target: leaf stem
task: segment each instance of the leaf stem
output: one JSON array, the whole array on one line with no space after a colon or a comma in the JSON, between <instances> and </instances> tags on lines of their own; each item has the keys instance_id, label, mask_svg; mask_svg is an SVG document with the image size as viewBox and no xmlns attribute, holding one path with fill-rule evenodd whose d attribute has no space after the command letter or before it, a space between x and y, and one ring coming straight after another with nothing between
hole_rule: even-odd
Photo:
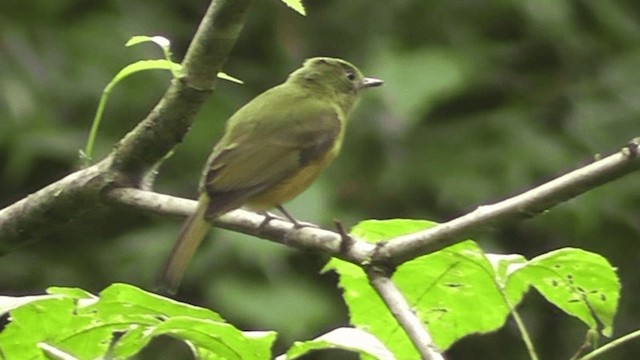
<instances>
[{"instance_id":1,"label":"leaf stem","mask_svg":"<svg viewBox=\"0 0 640 360\"><path fill-rule=\"evenodd\" d=\"M528 352L532 360L539 360L533 344L524 323L516 309L515 309L505 296L505 299L509 307L513 317L520 332Z\"/></svg>"},{"instance_id":2,"label":"leaf stem","mask_svg":"<svg viewBox=\"0 0 640 360\"><path fill-rule=\"evenodd\" d=\"M623 336L610 342L595 350L581 358L581 360L592 360L608 351L612 350L617 347L637 337L640 337L640 329L633 332Z\"/></svg>"}]
</instances>

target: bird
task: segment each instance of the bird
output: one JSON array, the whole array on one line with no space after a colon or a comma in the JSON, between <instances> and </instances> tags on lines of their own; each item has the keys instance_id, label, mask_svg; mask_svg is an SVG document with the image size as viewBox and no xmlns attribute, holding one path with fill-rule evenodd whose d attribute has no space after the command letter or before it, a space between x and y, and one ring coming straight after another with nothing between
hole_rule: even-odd
<instances>
[{"instance_id":1,"label":"bird","mask_svg":"<svg viewBox=\"0 0 640 360\"><path fill-rule=\"evenodd\" d=\"M359 97L361 90L382 85L382 80L363 76L362 72L354 65L342 59L327 57L314 57L306 60L300 68L291 73L283 83L265 91L243 106L228 119L223 136L214 147L203 170L199 186L199 195L196 209L185 222L174 246L159 275L157 284L162 291L175 294L186 270L199 245L210 229L212 221L225 213L241 207L260 212L273 208L279 209L297 228L301 225L283 209L282 205L304 191L332 161L340 151L349 117Z\"/></svg>"}]
</instances>

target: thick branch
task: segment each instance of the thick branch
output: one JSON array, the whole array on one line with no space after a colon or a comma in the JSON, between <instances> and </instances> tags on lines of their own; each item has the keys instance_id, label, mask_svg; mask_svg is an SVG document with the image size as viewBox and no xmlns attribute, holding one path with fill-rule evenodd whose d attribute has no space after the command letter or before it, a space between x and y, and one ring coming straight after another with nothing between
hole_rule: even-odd
<instances>
[{"instance_id":1,"label":"thick branch","mask_svg":"<svg viewBox=\"0 0 640 360\"><path fill-rule=\"evenodd\" d=\"M240 232L294 247L320 251L358 265L371 264L399 264L419 256L428 254L460 241L489 224L510 221L533 216L575 196L634 171L640 167L640 159L636 155L638 151L638 142L634 142L620 152L574 171L524 193L498 203L481 207L470 213L427 230L392 239L376 247L369 243L355 239L346 247L342 247L342 237L338 233L315 228L292 229L290 222L275 220L262 228L258 226L265 220L263 216L238 209L216 219L215 226ZM107 194L109 201L166 215L189 215L195 208L197 202L135 189L120 188L111 190Z\"/></svg>"},{"instance_id":2,"label":"thick branch","mask_svg":"<svg viewBox=\"0 0 640 360\"><path fill-rule=\"evenodd\" d=\"M412 310L409 304L390 278L383 272L373 267L367 267L367 275L372 286L384 302L387 307L400 324L405 331L420 354L422 359L435 360L443 360L444 358L434 345L430 335L420 320Z\"/></svg>"},{"instance_id":3,"label":"thick branch","mask_svg":"<svg viewBox=\"0 0 640 360\"><path fill-rule=\"evenodd\" d=\"M213 89L217 74L222 68L242 28L251 0L218 0L212 2L199 27L185 56L183 63L184 77L180 79L174 79L162 100L156 106L151 113L120 141L112 155L113 159L112 169L127 174L133 185L138 185L151 168L167 154L185 136L196 114Z\"/></svg>"},{"instance_id":4,"label":"thick branch","mask_svg":"<svg viewBox=\"0 0 640 360\"><path fill-rule=\"evenodd\" d=\"M106 159L91 167L74 173L5 208L0 211L0 247L3 251L43 237L77 217L86 211L101 205L102 194L109 188L127 186L139 187L146 175L186 134L196 113L213 89L216 75L223 65L240 32L251 0L213 0L187 52L183 65L185 76L178 80L174 80L164 96L149 115L121 140L114 150Z\"/></svg>"},{"instance_id":5,"label":"thick branch","mask_svg":"<svg viewBox=\"0 0 640 360\"><path fill-rule=\"evenodd\" d=\"M13 204L0 210L0 253L5 253L17 247L26 245L54 231L59 227L79 216L89 209L94 208L100 203L100 190L112 181L105 174L104 170L105 166L99 164L69 175L64 178Z\"/></svg>"}]
</instances>

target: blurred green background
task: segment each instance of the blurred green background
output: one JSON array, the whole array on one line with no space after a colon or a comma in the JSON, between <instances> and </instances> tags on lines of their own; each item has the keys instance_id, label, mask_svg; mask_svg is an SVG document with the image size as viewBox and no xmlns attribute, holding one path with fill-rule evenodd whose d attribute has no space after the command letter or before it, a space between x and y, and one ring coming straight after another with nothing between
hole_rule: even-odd
<instances>
[{"instance_id":1,"label":"blurred green background","mask_svg":"<svg viewBox=\"0 0 640 360\"><path fill-rule=\"evenodd\" d=\"M230 114L258 93L280 82L308 56L338 56L354 62L368 75L385 79L385 86L366 93L352 119L343 152L322 178L287 208L299 218L330 227L335 217L350 227L361 220L405 217L443 221L532 187L591 161L595 154L615 152L640 131L640 2L633 0L444 1L426 0L368 1L308 0L306 19L276 0L254 1L249 18L224 71L245 81L245 86L221 81L185 140L160 170L155 191L194 198L201 167ZM78 168L78 150L83 148L101 91L120 68L138 59L161 57L153 45L123 46L132 35L162 35L173 40L175 56L180 60L206 8L207 1L127 1L34 0L0 2L0 207L7 205ZM327 258L216 229L189 269L178 298L214 309L243 329L273 329L280 333L278 353L295 339L311 338L349 321L333 274L318 275ZM77 286L96 292L114 282L127 282L152 290L154 276L178 233L182 220L117 209L101 209L41 241L3 256L0 261L0 292L4 295L40 294L48 286ZM614 332L618 336L637 328L640 323L640 280L637 263L640 259L640 184L633 174L522 223L488 229L475 238L486 251L534 256L562 247L578 247L600 253L617 267L624 287ZM108 104L95 155L100 158L156 104L170 80L167 72L137 74L117 86ZM533 290L520 308L543 359L568 359L581 343L585 330L582 324L549 306ZM499 333L464 338L448 352L448 359L524 359L527 353L511 320ZM178 358L187 348L176 344L173 354L162 340L146 352L147 357ZM634 359L640 357L640 344L630 344L602 359Z\"/></svg>"}]
</instances>

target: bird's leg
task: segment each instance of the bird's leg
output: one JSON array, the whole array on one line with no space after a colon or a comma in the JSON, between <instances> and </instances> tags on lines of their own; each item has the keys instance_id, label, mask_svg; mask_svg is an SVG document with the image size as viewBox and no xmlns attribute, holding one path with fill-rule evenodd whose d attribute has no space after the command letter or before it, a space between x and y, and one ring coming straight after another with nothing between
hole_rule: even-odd
<instances>
[{"instance_id":1,"label":"bird's leg","mask_svg":"<svg viewBox=\"0 0 640 360\"><path fill-rule=\"evenodd\" d=\"M294 225L294 228L301 228L306 226L297 221L294 217L291 216L285 208L281 205L277 205L276 208L278 211Z\"/></svg>"},{"instance_id":2,"label":"bird's leg","mask_svg":"<svg viewBox=\"0 0 640 360\"><path fill-rule=\"evenodd\" d=\"M306 227L318 228L318 226L312 223L298 221L290 215L282 205L279 205L275 208L277 209L292 223L295 229L298 229Z\"/></svg>"},{"instance_id":3,"label":"bird's leg","mask_svg":"<svg viewBox=\"0 0 640 360\"><path fill-rule=\"evenodd\" d=\"M283 216L293 224L294 229L298 229L306 227L318 227L314 224L297 221L294 217L290 215L282 205L278 205L276 208ZM262 213L265 217L258 227L259 230L266 226L271 220L278 219L282 219L277 216L266 211Z\"/></svg>"}]
</instances>

